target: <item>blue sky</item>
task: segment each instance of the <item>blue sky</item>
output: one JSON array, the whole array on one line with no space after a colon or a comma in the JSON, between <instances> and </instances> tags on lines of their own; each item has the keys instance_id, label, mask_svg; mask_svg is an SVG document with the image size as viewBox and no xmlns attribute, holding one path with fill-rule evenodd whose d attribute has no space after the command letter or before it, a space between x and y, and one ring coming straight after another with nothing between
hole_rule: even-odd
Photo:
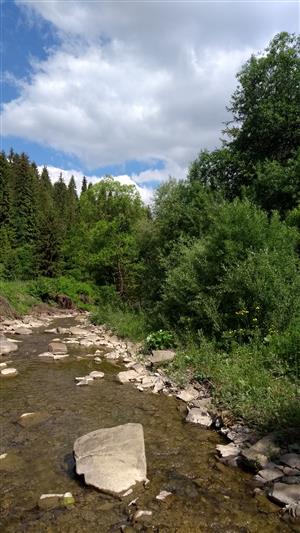
<instances>
[{"instance_id":1,"label":"blue sky","mask_svg":"<svg viewBox=\"0 0 300 533\"><path fill-rule=\"evenodd\" d=\"M235 74L251 53L262 50L277 31L297 32L299 28L299 2L285 0L281 2L220 1L216 2L99 2L55 0L46 1L5 0L1 2L2 16L2 148L7 151L12 147L18 152L24 151L39 165L49 165L56 180L59 170L65 170L66 179L74 170L79 181L84 172L93 181L106 174L111 174L126 182L136 182L147 201L151 195L152 189L171 175L177 178L184 177L189 164L201 149L218 147L222 121L228 119L225 108L236 85Z\"/></svg>"}]
</instances>

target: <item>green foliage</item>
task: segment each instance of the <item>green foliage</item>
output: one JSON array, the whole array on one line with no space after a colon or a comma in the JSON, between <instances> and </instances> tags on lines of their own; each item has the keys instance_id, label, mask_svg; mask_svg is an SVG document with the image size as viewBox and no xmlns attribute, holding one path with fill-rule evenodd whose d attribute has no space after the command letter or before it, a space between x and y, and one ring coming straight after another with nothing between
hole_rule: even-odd
<instances>
[{"instance_id":1,"label":"green foliage","mask_svg":"<svg viewBox=\"0 0 300 533\"><path fill-rule=\"evenodd\" d=\"M269 159L284 161L290 158L300 143L299 112L300 90L300 37L283 32L275 36L264 53L259 56L252 55L248 61L237 75L239 85L232 97L230 110L233 115L234 128L227 128L227 132L233 138L232 147L239 152L246 154L248 159L254 161Z\"/></svg>"},{"instance_id":2,"label":"green foliage","mask_svg":"<svg viewBox=\"0 0 300 533\"><path fill-rule=\"evenodd\" d=\"M159 331L153 332L149 334L146 338L145 345L145 349L148 351L152 350L167 349L173 347L175 343L175 339L172 332L160 329Z\"/></svg>"},{"instance_id":3,"label":"green foliage","mask_svg":"<svg viewBox=\"0 0 300 533\"><path fill-rule=\"evenodd\" d=\"M135 311L124 305L118 308L111 305L100 305L97 311L92 318L92 321L96 324L104 324L120 337L129 339L133 341L139 342L143 340L147 334L148 330L144 314L140 311Z\"/></svg>"},{"instance_id":4,"label":"green foliage","mask_svg":"<svg viewBox=\"0 0 300 533\"><path fill-rule=\"evenodd\" d=\"M5 298L16 312L22 315L28 313L32 306L39 303L39 299L30 294L29 289L29 283L22 281L5 281L0 279L0 295Z\"/></svg>"},{"instance_id":5,"label":"green foliage","mask_svg":"<svg viewBox=\"0 0 300 533\"><path fill-rule=\"evenodd\" d=\"M91 282L80 282L72 278L63 276L55 279L44 277L37 278L35 281L28 282L28 291L33 297L38 298L45 302L54 302L57 295L66 295L70 297L75 305L82 309L91 309L97 299L97 289Z\"/></svg>"}]
</instances>

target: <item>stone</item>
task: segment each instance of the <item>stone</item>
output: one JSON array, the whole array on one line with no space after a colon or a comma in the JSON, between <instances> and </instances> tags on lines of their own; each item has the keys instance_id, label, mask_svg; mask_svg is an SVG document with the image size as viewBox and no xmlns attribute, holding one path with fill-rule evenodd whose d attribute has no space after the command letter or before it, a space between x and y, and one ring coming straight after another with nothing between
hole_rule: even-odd
<instances>
[{"instance_id":1,"label":"stone","mask_svg":"<svg viewBox=\"0 0 300 533\"><path fill-rule=\"evenodd\" d=\"M206 412L199 408L194 408L190 409L186 418L186 421L192 423L200 425L202 427L208 428L212 425L213 421L211 417L208 412Z\"/></svg>"},{"instance_id":2,"label":"stone","mask_svg":"<svg viewBox=\"0 0 300 533\"><path fill-rule=\"evenodd\" d=\"M73 326L72 328L71 326L69 330L72 335L77 336L84 336L88 335L88 331L87 330L77 326Z\"/></svg>"},{"instance_id":3,"label":"stone","mask_svg":"<svg viewBox=\"0 0 300 533\"><path fill-rule=\"evenodd\" d=\"M157 365L163 363L169 362L173 360L175 356L176 355L174 351L170 350L154 350L153 349L152 354L149 358L150 363L154 365Z\"/></svg>"},{"instance_id":4,"label":"stone","mask_svg":"<svg viewBox=\"0 0 300 533\"><path fill-rule=\"evenodd\" d=\"M2 362L1 364L0 362L0 369L6 368L7 367L7 363L6 362Z\"/></svg>"},{"instance_id":5,"label":"stone","mask_svg":"<svg viewBox=\"0 0 300 533\"><path fill-rule=\"evenodd\" d=\"M278 503L283 505L292 504L296 504L300 502L300 484L288 484L277 482L271 489L269 493L269 497Z\"/></svg>"},{"instance_id":6,"label":"stone","mask_svg":"<svg viewBox=\"0 0 300 533\"><path fill-rule=\"evenodd\" d=\"M229 428L223 428L222 427L221 432L226 435L227 438L237 444L241 444L247 442L253 444L257 441L257 437L254 431L249 428L248 427L241 424L237 424L235 425L234 425Z\"/></svg>"},{"instance_id":7,"label":"stone","mask_svg":"<svg viewBox=\"0 0 300 533\"><path fill-rule=\"evenodd\" d=\"M44 412L30 412L26 413L23 413L18 420L17 423L23 427L29 427L37 425L48 420L50 416L48 413Z\"/></svg>"},{"instance_id":8,"label":"stone","mask_svg":"<svg viewBox=\"0 0 300 533\"><path fill-rule=\"evenodd\" d=\"M281 463L291 468L297 469L300 470L300 455L296 453L289 453L280 457L279 460Z\"/></svg>"},{"instance_id":9,"label":"stone","mask_svg":"<svg viewBox=\"0 0 300 533\"><path fill-rule=\"evenodd\" d=\"M74 446L74 453L76 464L76 471L78 475L83 474L87 484L95 487L102 491L114 494L118 494L127 490L138 482L146 481L146 462L144 442L143 428L141 424L129 423L124 425L96 430L81 437L76 440Z\"/></svg>"},{"instance_id":10,"label":"stone","mask_svg":"<svg viewBox=\"0 0 300 533\"><path fill-rule=\"evenodd\" d=\"M67 492L64 494L55 494L57 493L43 494L41 495L38 504L39 508L44 510L48 510L60 507L72 505L76 502L71 492Z\"/></svg>"},{"instance_id":11,"label":"stone","mask_svg":"<svg viewBox=\"0 0 300 533\"><path fill-rule=\"evenodd\" d=\"M5 355L14 351L18 350L18 345L7 339L3 336L1 336L0 339L0 353L1 355Z\"/></svg>"},{"instance_id":12,"label":"stone","mask_svg":"<svg viewBox=\"0 0 300 533\"><path fill-rule=\"evenodd\" d=\"M153 389L153 393L155 393L155 394L163 390L165 385L164 380L160 377L156 377Z\"/></svg>"},{"instance_id":13,"label":"stone","mask_svg":"<svg viewBox=\"0 0 300 533\"><path fill-rule=\"evenodd\" d=\"M88 377L84 377L82 380L78 381L76 385L79 386L85 386L89 385L94 382L93 378Z\"/></svg>"},{"instance_id":14,"label":"stone","mask_svg":"<svg viewBox=\"0 0 300 533\"><path fill-rule=\"evenodd\" d=\"M69 354L65 353L67 354L53 354L53 360L61 360L65 359L69 357Z\"/></svg>"},{"instance_id":15,"label":"stone","mask_svg":"<svg viewBox=\"0 0 300 533\"><path fill-rule=\"evenodd\" d=\"M157 500L161 501L165 500L168 496L172 495L172 492L167 492L169 491L162 490L156 497Z\"/></svg>"},{"instance_id":16,"label":"stone","mask_svg":"<svg viewBox=\"0 0 300 533\"><path fill-rule=\"evenodd\" d=\"M141 517L143 520L145 517L148 518L152 516L152 511L146 510L137 510L133 517L134 522L135 521L140 521Z\"/></svg>"},{"instance_id":17,"label":"stone","mask_svg":"<svg viewBox=\"0 0 300 533\"><path fill-rule=\"evenodd\" d=\"M53 356L54 354L50 352L45 352L38 355L41 359L49 360L53 360Z\"/></svg>"},{"instance_id":18,"label":"stone","mask_svg":"<svg viewBox=\"0 0 300 533\"><path fill-rule=\"evenodd\" d=\"M197 399L199 396L199 391L191 385L188 385L188 386L177 394L177 398L178 398L187 403Z\"/></svg>"},{"instance_id":19,"label":"stone","mask_svg":"<svg viewBox=\"0 0 300 533\"><path fill-rule=\"evenodd\" d=\"M99 379L103 378L105 374L103 372L97 371L92 371L91 373L90 371L89 377L93 378L94 379Z\"/></svg>"},{"instance_id":20,"label":"stone","mask_svg":"<svg viewBox=\"0 0 300 533\"><path fill-rule=\"evenodd\" d=\"M20 327L14 330L15 335L16 334L19 335L27 335L32 334L32 330L28 328L24 327Z\"/></svg>"},{"instance_id":21,"label":"stone","mask_svg":"<svg viewBox=\"0 0 300 533\"><path fill-rule=\"evenodd\" d=\"M216 448L220 455L224 458L235 456L238 456L240 452L240 447L232 443L230 443L226 445L217 445Z\"/></svg>"},{"instance_id":22,"label":"stone","mask_svg":"<svg viewBox=\"0 0 300 533\"><path fill-rule=\"evenodd\" d=\"M135 381L139 376L139 374L134 370L128 370L126 371L122 371L117 374L117 378L119 382L123 384L131 381Z\"/></svg>"},{"instance_id":23,"label":"stone","mask_svg":"<svg viewBox=\"0 0 300 533\"><path fill-rule=\"evenodd\" d=\"M276 441L276 435L273 433L267 435L248 448L242 450L241 455L243 461L247 463L251 467L257 470L260 470L264 468L272 458L277 456L280 452L280 448Z\"/></svg>"},{"instance_id":24,"label":"stone","mask_svg":"<svg viewBox=\"0 0 300 533\"><path fill-rule=\"evenodd\" d=\"M214 410L212 404L212 399L210 398L200 398L191 401L192 406L195 407L205 410L205 411Z\"/></svg>"},{"instance_id":25,"label":"stone","mask_svg":"<svg viewBox=\"0 0 300 533\"><path fill-rule=\"evenodd\" d=\"M267 482L275 481L279 479L284 476L283 471L275 467L272 468L265 468L259 471L258 474L261 478Z\"/></svg>"},{"instance_id":26,"label":"stone","mask_svg":"<svg viewBox=\"0 0 300 533\"><path fill-rule=\"evenodd\" d=\"M9 368L5 368L1 370L1 377L13 377L18 375L18 373L17 369L10 367Z\"/></svg>"},{"instance_id":27,"label":"stone","mask_svg":"<svg viewBox=\"0 0 300 533\"><path fill-rule=\"evenodd\" d=\"M98 357L94 357L94 361L98 364L102 363L102 359L101 358L97 356Z\"/></svg>"},{"instance_id":28,"label":"stone","mask_svg":"<svg viewBox=\"0 0 300 533\"><path fill-rule=\"evenodd\" d=\"M51 352L55 354L66 354L67 352L67 347L65 343L59 342L51 342L48 346L48 351Z\"/></svg>"}]
</instances>

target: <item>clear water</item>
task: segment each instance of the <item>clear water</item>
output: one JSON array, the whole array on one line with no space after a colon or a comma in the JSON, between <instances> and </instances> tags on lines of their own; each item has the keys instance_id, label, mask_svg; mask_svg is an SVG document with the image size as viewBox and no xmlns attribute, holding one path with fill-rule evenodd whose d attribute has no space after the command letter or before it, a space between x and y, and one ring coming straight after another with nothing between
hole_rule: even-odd
<instances>
[{"instance_id":1,"label":"clear water","mask_svg":"<svg viewBox=\"0 0 300 533\"><path fill-rule=\"evenodd\" d=\"M241 471L223 466L215 458L215 445L221 441L218 434L185 423L181 404L173 398L138 391L131 385L122 385L116 382L115 375L120 369L117 365L106 363L97 366L91 359L77 360L75 356L66 361L45 363L36 356L47 349L48 344L56 335L45 334L42 328L30 336L24 337L19 349L11 358L20 374L15 378L1 380L1 452L12 453L15 460L9 472L1 472L1 532L94 532L101 533L121 531L122 525L128 525L128 531L246 533L283 533L296 530L294 526L283 522L267 500L262 507L252 495L251 476ZM144 428L149 484L146 489L141 486L134 487L133 495L122 500L105 495L85 485L75 474L72 450L75 439L84 434L103 427L109 427L129 422L140 422ZM62 493L70 490L76 499L76 505L71 509L39 510L37 503L42 493ZM38 425L25 428L16 423L22 412L45 411L50 417ZM89 373L93 369L104 370L105 378L87 387L76 387L74 377ZM144 525L132 522L131 515L137 509L152 510L152 516ZM173 495L161 503L154 497L162 490L172 491ZM52 325L69 326L76 322L71 318L58 320ZM138 497L137 506L128 507L129 500Z\"/></svg>"}]
</instances>

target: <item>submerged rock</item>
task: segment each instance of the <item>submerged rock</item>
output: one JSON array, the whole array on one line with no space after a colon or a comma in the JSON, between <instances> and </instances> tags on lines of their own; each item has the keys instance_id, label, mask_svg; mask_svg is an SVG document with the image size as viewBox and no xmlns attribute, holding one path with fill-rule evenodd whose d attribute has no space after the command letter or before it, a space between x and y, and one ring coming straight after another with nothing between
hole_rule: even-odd
<instances>
[{"instance_id":1,"label":"submerged rock","mask_svg":"<svg viewBox=\"0 0 300 533\"><path fill-rule=\"evenodd\" d=\"M18 373L17 369L11 367L9 368L5 368L1 370L1 377L13 377L18 375Z\"/></svg>"},{"instance_id":2,"label":"submerged rock","mask_svg":"<svg viewBox=\"0 0 300 533\"><path fill-rule=\"evenodd\" d=\"M67 354L67 347L65 343L59 342L51 342L48 346L48 351L53 353L56 354Z\"/></svg>"},{"instance_id":3,"label":"submerged rock","mask_svg":"<svg viewBox=\"0 0 300 533\"><path fill-rule=\"evenodd\" d=\"M30 427L41 423L44 422L49 419L50 415L48 413L44 412L30 412L26 413L23 413L18 420L17 423L23 427Z\"/></svg>"},{"instance_id":4,"label":"submerged rock","mask_svg":"<svg viewBox=\"0 0 300 533\"><path fill-rule=\"evenodd\" d=\"M146 481L146 462L144 442L143 428L141 424L129 423L115 427L102 429L92 432L77 439L74 444L74 453L76 464L76 471L78 475L83 474L87 484L109 493L118 493L126 491L137 482L141 482Z\"/></svg>"},{"instance_id":5,"label":"submerged rock","mask_svg":"<svg viewBox=\"0 0 300 533\"><path fill-rule=\"evenodd\" d=\"M75 504L75 500L71 492L67 492L63 494L49 493L51 494L42 494L39 500L38 505L40 509L47 510L53 509L59 507L64 507Z\"/></svg>"},{"instance_id":6,"label":"submerged rock","mask_svg":"<svg viewBox=\"0 0 300 533\"><path fill-rule=\"evenodd\" d=\"M18 345L12 341L8 339L4 336L0 336L0 353L1 355L5 355L14 351L18 350Z\"/></svg>"}]
</instances>

